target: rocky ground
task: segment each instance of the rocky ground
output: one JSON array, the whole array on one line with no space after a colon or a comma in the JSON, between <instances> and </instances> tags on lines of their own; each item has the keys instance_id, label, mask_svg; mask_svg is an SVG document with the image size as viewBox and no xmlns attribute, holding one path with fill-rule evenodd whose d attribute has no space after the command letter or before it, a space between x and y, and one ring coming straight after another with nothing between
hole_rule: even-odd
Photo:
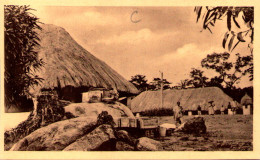
<instances>
[{"instance_id":1,"label":"rocky ground","mask_svg":"<svg viewBox=\"0 0 260 160\"><path fill-rule=\"evenodd\" d=\"M65 111L68 111L77 118L68 118L48 125L40 128L34 131L28 135L16 141L12 141L11 137L16 135L5 135L5 150L18 151L56 151L60 150L69 151L149 151L249 151L253 150L253 116L235 115L231 116L227 115L217 115L211 116L207 115L199 117L191 116L184 116L182 121L186 123L176 131L168 134L166 137L151 137L149 138L139 134L140 130L130 130L119 128L114 128L111 119L114 118L123 113L122 107L115 105L111 107L101 106L103 109L99 111L97 110L89 111L91 106L84 104L77 104L69 107L65 107ZM171 116L159 117L160 121L160 124L167 123L174 123ZM103 114L102 110L107 110L106 114Z\"/></svg>"},{"instance_id":2,"label":"rocky ground","mask_svg":"<svg viewBox=\"0 0 260 160\"><path fill-rule=\"evenodd\" d=\"M171 136L166 137L159 141L163 144L164 150L171 151L173 150L178 151L238 151L253 151L253 116L235 115L232 116L228 115L216 115L212 116L208 115L203 115L207 129L207 133L203 135L197 137L191 134L175 133ZM160 117L160 123L172 123L172 117ZM185 116L184 121L192 117Z\"/></svg>"}]
</instances>

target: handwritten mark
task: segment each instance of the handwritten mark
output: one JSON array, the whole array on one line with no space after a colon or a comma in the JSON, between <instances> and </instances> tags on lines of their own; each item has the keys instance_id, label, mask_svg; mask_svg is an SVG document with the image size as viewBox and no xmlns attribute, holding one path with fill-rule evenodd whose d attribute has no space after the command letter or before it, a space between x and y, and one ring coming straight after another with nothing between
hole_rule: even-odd
<instances>
[{"instance_id":1,"label":"handwritten mark","mask_svg":"<svg viewBox=\"0 0 260 160\"><path fill-rule=\"evenodd\" d=\"M133 18L135 14L138 14L138 11L136 10L133 12L132 13L130 18L131 22L136 23L140 22L141 20L142 19L136 20L133 19Z\"/></svg>"}]
</instances>

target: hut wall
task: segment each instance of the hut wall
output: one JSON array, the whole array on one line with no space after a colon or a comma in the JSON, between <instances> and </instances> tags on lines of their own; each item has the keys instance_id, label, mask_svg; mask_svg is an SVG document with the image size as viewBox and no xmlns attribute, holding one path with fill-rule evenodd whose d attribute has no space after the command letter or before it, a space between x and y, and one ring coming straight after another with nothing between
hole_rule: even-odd
<instances>
[{"instance_id":1,"label":"hut wall","mask_svg":"<svg viewBox=\"0 0 260 160\"><path fill-rule=\"evenodd\" d=\"M251 106L249 105L243 105L243 115L248 115L252 114L251 111Z\"/></svg>"},{"instance_id":2,"label":"hut wall","mask_svg":"<svg viewBox=\"0 0 260 160\"><path fill-rule=\"evenodd\" d=\"M102 97L103 91L96 90L98 91L91 91L82 93L82 102L88 102L92 100L99 101L101 101Z\"/></svg>"}]
</instances>

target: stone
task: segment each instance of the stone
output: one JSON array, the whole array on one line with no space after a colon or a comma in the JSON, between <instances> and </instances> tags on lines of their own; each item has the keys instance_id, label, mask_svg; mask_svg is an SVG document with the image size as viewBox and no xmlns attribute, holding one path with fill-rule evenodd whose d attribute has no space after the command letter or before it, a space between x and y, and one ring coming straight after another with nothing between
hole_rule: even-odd
<instances>
[{"instance_id":1,"label":"stone","mask_svg":"<svg viewBox=\"0 0 260 160\"><path fill-rule=\"evenodd\" d=\"M197 137L197 140L200 141L205 141L207 140L203 137Z\"/></svg>"},{"instance_id":2,"label":"stone","mask_svg":"<svg viewBox=\"0 0 260 160\"><path fill-rule=\"evenodd\" d=\"M116 135L115 133L117 140L125 142L131 145L136 145L137 140L130 136L128 132L124 130L118 130L120 131L116 131Z\"/></svg>"},{"instance_id":3,"label":"stone","mask_svg":"<svg viewBox=\"0 0 260 160\"><path fill-rule=\"evenodd\" d=\"M162 144L158 141L145 137L142 137L138 139L138 142L136 146L137 150L142 151L162 151L163 149Z\"/></svg>"},{"instance_id":4,"label":"stone","mask_svg":"<svg viewBox=\"0 0 260 160\"><path fill-rule=\"evenodd\" d=\"M33 132L16 143L10 150L11 151L58 151L62 150L70 144L76 141L76 140L92 130L94 126L95 127L97 119L96 117L77 117L79 118L75 118L57 122L51 124L47 126L41 128Z\"/></svg>"},{"instance_id":5,"label":"stone","mask_svg":"<svg viewBox=\"0 0 260 160\"><path fill-rule=\"evenodd\" d=\"M189 119L181 125L180 125L176 131L181 131L185 133L192 134L201 134L206 133L206 127L205 122L203 117L195 117L190 119Z\"/></svg>"},{"instance_id":6,"label":"stone","mask_svg":"<svg viewBox=\"0 0 260 160\"><path fill-rule=\"evenodd\" d=\"M111 125L105 124L103 124L94 129L93 131L85 135L79 139L75 142L66 147L63 151L87 151L104 150L99 147L106 148L112 148L110 149L113 150L113 148L110 147L113 145L109 143L115 143L115 138L114 131ZM106 147L105 145L111 146L109 147Z\"/></svg>"},{"instance_id":7,"label":"stone","mask_svg":"<svg viewBox=\"0 0 260 160\"><path fill-rule=\"evenodd\" d=\"M109 115L111 115L115 120L115 117L121 117L126 115L122 108L123 105L113 104L100 103L102 102L98 103L74 103L69 105L65 107L64 106L65 112L69 112L73 114L73 115L78 117L83 116L97 116L103 111L107 111Z\"/></svg>"},{"instance_id":8,"label":"stone","mask_svg":"<svg viewBox=\"0 0 260 160\"><path fill-rule=\"evenodd\" d=\"M189 139L189 137L185 136L183 136L179 138L179 140L184 141L188 141Z\"/></svg>"},{"instance_id":9,"label":"stone","mask_svg":"<svg viewBox=\"0 0 260 160\"><path fill-rule=\"evenodd\" d=\"M125 142L121 141L117 141L116 144L116 150L119 151L134 151L135 150L134 146L131 145Z\"/></svg>"},{"instance_id":10,"label":"stone","mask_svg":"<svg viewBox=\"0 0 260 160\"><path fill-rule=\"evenodd\" d=\"M192 136L187 139L190 141L197 141L199 140L195 137Z\"/></svg>"}]
</instances>

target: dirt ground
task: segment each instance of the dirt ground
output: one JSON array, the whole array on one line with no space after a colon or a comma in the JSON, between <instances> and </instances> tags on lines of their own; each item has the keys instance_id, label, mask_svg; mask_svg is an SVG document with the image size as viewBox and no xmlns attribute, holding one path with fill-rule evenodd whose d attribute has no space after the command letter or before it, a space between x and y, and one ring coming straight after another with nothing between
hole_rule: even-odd
<instances>
[{"instance_id":1,"label":"dirt ground","mask_svg":"<svg viewBox=\"0 0 260 160\"><path fill-rule=\"evenodd\" d=\"M173 151L171 150L182 151L253 151L253 116L251 115L247 116L243 115L201 115L204 117L207 128L207 134L202 135L198 136L181 134L176 132L169 136L162 138L158 139L163 144L164 150ZM173 119L169 115L164 117L160 117L160 124L167 123L173 123ZM182 121L185 121L193 116L184 116Z\"/></svg>"}]
</instances>

